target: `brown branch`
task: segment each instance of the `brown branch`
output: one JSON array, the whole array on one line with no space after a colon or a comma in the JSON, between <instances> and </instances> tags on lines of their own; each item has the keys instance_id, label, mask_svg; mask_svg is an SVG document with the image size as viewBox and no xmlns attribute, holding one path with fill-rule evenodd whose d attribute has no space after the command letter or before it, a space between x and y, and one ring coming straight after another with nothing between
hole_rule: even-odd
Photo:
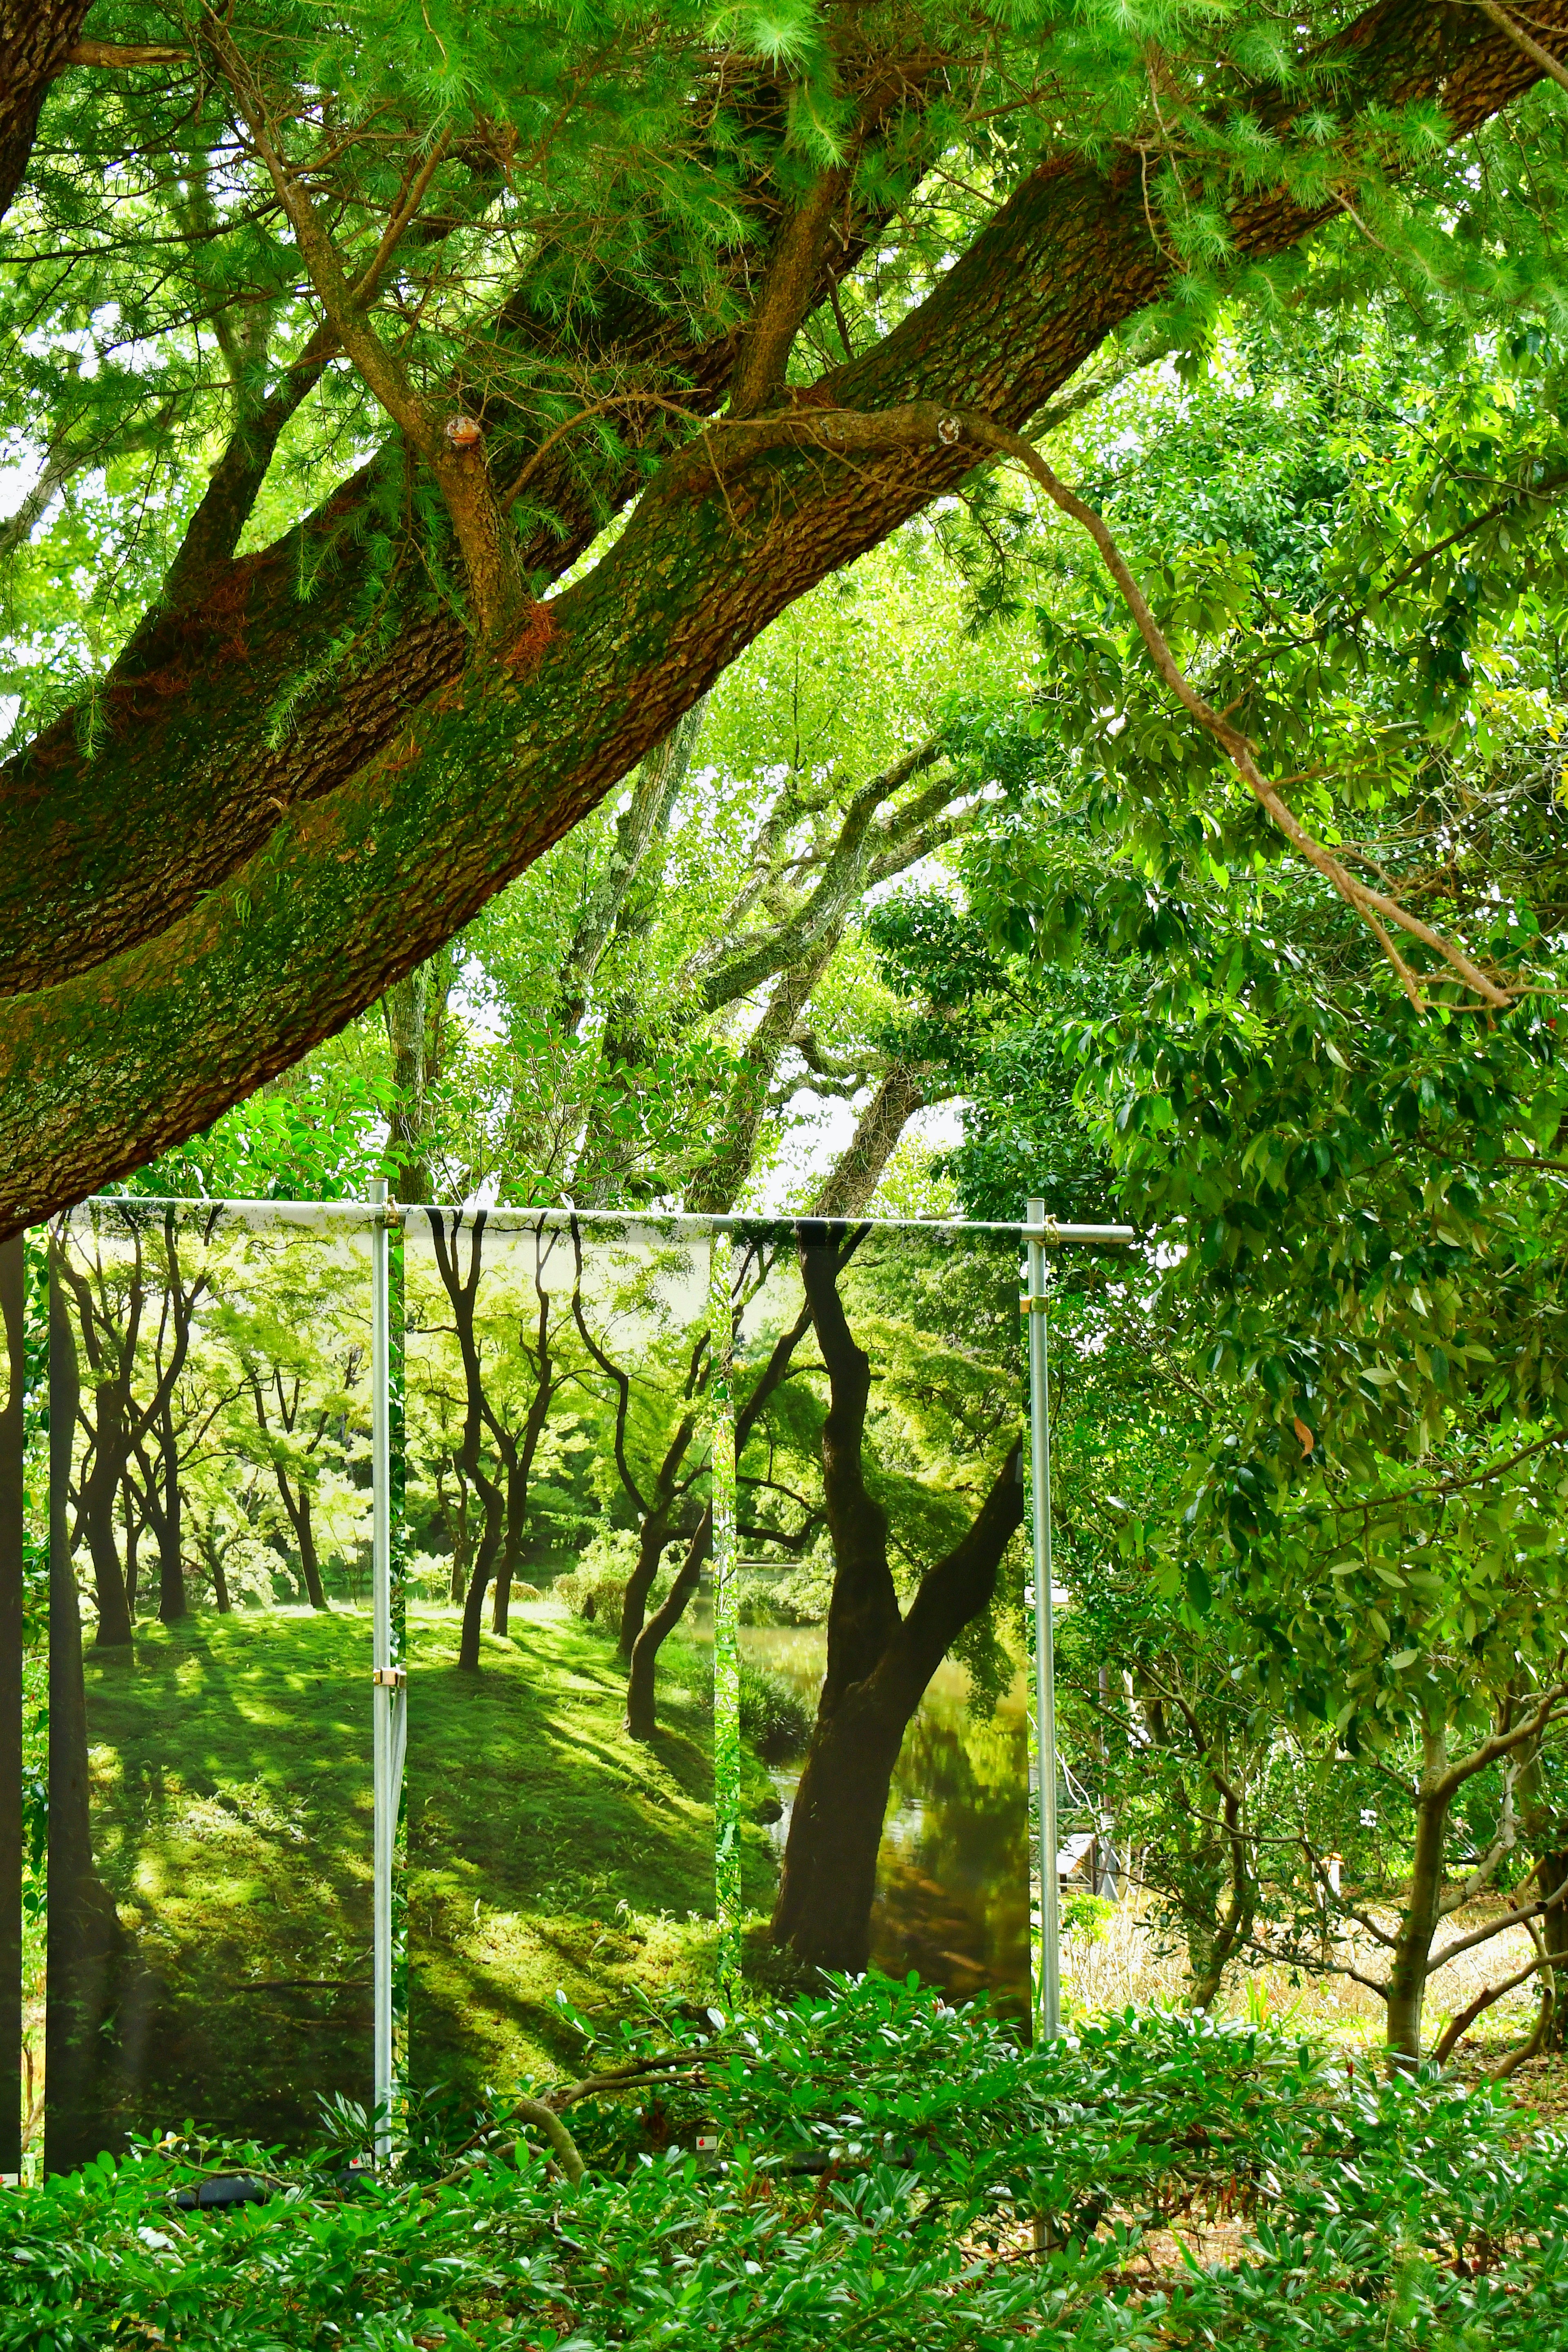
<instances>
[{"instance_id":1,"label":"brown branch","mask_svg":"<svg viewBox=\"0 0 1568 2352\"><path fill-rule=\"evenodd\" d=\"M1450 1799L1465 1781L1543 1731L1563 1696L1568 1696L1568 1680L1554 1685L1541 1696L1534 1713L1511 1729L1493 1736L1449 1768L1432 1792Z\"/></svg>"},{"instance_id":2,"label":"brown branch","mask_svg":"<svg viewBox=\"0 0 1568 2352\"><path fill-rule=\"evenodd\" d=\"M812 302L821 251L834 215L849 184L849 173L841 165L820 173L807 195L784 224L764 273L761 292L743 340L731 383L729 413L732 419L752 415L768 404L781 390L795 334Z\"/></svg>"},{"instance_id":3,"label":"brown branch","mask_svg":"<svg viewBox=\"0 0 1568 2352\"><path fill-rule=\"evenodd\" d=\"M1443 2064L1475 2021L1483 2011L1537 1972L1547 1961L1548 1955L1538 1953L1527 1965L1495 1987L1484 1986L1476 1998L1454 2016L1431 2053L1434 2063Z\"/></svg>"},{"instance_id":4,"label":"brown branch","mask_svg":"<svg viewBox=\"0 0 1568 2352\"><path fill-rule=\"evenodd\" d=\"M1516 1925L1525 1925L1559 1908L1568 1898L1568 1881L1552 1896L1531 1905L1518 1907L1449 1944L1436 1960L1430 1962L1426 1972L1428 1980L1458 1956Z\"/></svg>"},{"instance_id":5,"label":"brown branch","mask_svg":"<svg viewBox=\"0 0 1568 2352\"><path fill-rule=\"evenodd\" d=\"M1433 950L1489 1005L1506 1010L1515 993L1499 987L1457 945L1413 916L1387 894L1371 889L1350 873L1342 861L1306 831L1258 766L1253 745L1206 702L1182 670L1103 518L1063 484L1028 440L989 419L962 414L953 421L971 437L1020 462L1061 510L1078 521L1094 541L1157 669L1174 696L1225 751L1233 767L1279 830L1324 877L1376 935L1407 996L1419 1011L1424 1003L1415 977L1394 947L1386 927L1392 924Z\"/></svg>"},{"instance_id":6,"label":"brown branch","mask_svg":"<svg viewBox=\"0 0 1568 2352\"><path fill-rule=\"evenodd\" d=\"M149 65L191 63L191 53L184 47L162 44L125 44L92 39L79 41L65 52L65 65L110 69Z\"/></svg>"},{"instance_id":7,"label":"brown branch","mask_svg":"<svg viewBox=\"0 0 1568 2352\"><path fill-rule=\"evenodd\" d=\"M1500 987L1455 943L1412 915L1394 898L1360 882L1333 853L1311 837L1258 768L1253 743L1208 704L1181 668L1104 519L1061 482L1027 438L987 416L922 401L879 412L824 409L736 424L720 441L712 428L668 468L663 487L667 498L688 494L694 465L720 472L720 448L726 471L776 446L815 446L839 457L935 444L951 447L964 440L1020 463L1054 502L1092 537L1160 676L1178 701L1219 745L1237 774L1279 829L1373 930L1413 1005L1426 1009L1420 984L1390 937L1391 926L1429 948L1489 1007L1507 1010L1519 992Z\"/></svg>"}]
</instances>

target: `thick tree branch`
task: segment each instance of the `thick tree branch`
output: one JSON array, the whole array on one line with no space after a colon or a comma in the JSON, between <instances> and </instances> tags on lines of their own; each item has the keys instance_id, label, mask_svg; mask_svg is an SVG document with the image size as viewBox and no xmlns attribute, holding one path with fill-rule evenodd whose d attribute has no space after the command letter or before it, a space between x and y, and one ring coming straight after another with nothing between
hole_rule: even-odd
<instances>
[{"instance_id":1,"label":"thick tree branch","mask_svg":"<svg viewBox=\"0 0 1568 2352\"><path fill-rule=\"evenodd\" d=\"M222 698L248 708L249 746L215 718L211 667L170 676L132 728L129 698L111 710L109 737L85 762L68 727L12 768L0 866L11 986L27 990L0 1022L0 1221L12 1230L180 1141L374 1001L624 777L777 612L971 471L976 445L936 436L935 421L960 409L1015 429L1037 412L1109 332L1162 293L1170 265L1149 243L1138 184L1052 163L1027 178L920 305L872 351L826 381L823 394L858 414L902 411L907 431L890 443L811 438L728 450L720 477L717 436L656 478L614 549L550 606L549 637L459 684L469 652L461 630L441 614L408 625L384 664L342 682L321 727L282 752L262 756L268 710L279 682L342 625L331 597L315 611L294 604L294 552L240 565L239 614L256 587L255 628L288 587L288 653L261 640ZM1536 77L1536 68L1476 12L1435 11L1414 0L1382 0L1338 41L1340 103L1352 110L1422 101L1438 93L1455 135L1476 126ZM1261 183L1237 193L1226 223L1237 261L1281 251L1332 208ZM721 436L740 445L759 425L742 422Z\"/></svg>"},{"instance_id":2,"label":"thick tree branch","mask_svg":"<svg viewBox=\"0 0 1568 2352\"><path fill-rule=\"evenodd\" d=\"M728 410L736 418L750 415L767 406L781 391L795 335L813 301L821 254L835 213L841 205L852 175L842 166L821 172L803 202L787 217L777 238L739 355Z\"/></svg>"}]
</instances>

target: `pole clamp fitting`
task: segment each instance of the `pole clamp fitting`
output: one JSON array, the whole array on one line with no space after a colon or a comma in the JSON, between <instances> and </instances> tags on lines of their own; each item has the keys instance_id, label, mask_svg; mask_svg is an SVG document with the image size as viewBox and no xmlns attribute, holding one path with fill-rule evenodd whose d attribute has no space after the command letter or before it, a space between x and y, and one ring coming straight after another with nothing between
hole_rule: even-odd
<instances>
[{"instance_id":1,"label":"pole clamp fitting","mask_svg":"<svg viewBox=\"0 0 1568 2352\"><path fill-rule=\"evenodd\" d=\"M376 1686L395 1689L406 1688L407 1675L405 1667L400 1665L378 1666L373 1668L373 1684Z\"/></svg>"}]
</instances>

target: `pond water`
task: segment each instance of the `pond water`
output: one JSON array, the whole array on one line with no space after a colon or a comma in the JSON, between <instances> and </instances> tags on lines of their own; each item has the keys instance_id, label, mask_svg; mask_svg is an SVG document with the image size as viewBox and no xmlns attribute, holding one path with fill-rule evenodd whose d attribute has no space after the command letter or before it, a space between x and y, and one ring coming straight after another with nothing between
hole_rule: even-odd
<instances>
[{"instance_id":1,"label":"pond water","mask_svg":"<svg viewBox=\"0 0 1568 2352\"><path fill-rule=\"evenodd\" d=\"M1026 2019L1029 2011L1028 1754L1026 1683L1021 1670L991 1717L971 1707L967 1673L950 1660L938 1670L903 1740L882 1835L872 1927L872 1965L901 1978L911 1969L957 2000L989 1992L1002 2012ZM752 1627L739 1632L742 1657L790 1681L815 1710L826 1664L826 1629L819 1627ZM799 1771L796 1766L774 1769L770 1775L784 1811L768 1833L776 1857L783 1855Z\"/></svg>"}]
</instances>

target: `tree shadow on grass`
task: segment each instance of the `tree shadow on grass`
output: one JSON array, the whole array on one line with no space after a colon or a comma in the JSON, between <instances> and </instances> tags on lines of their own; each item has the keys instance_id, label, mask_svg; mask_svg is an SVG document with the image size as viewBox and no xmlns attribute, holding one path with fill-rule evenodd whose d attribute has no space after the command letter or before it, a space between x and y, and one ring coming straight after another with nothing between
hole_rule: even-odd
<instances>
[{"instance_id":1,"label":"tree shadow on grass","mask_svg":"<svg viewBox=\"0 0 1568 2352\"><path fill-rule=\"evenodd\" d=\"M129 2134L184 2126L296 2144L319 2137L319 2098L335 2092L363 2102L370 2095L371 1787L369 1756L369 1624L362 1615L241 1612L138 1629L135 1660L86 1661L95 1862L131 1938L122 1988L103 2027L118 2043L105 2082L100 2145L120 2147Z\"/></svg>"},{"instance_id":2,"label":"tree shadow on grass","mask_svg":"<svg viewBox=\"0 0 1568 2352\"><path fill-rule=\"evenodd\" d=\"M630 1743L623 1729L624 1682L602 1638L530 1606L512 1643L489 1643L477 1678L455 1666L456 1622L430 1617L412 1628L416 1697L409 1795L411 2065L415 2082L476 2084L559 2063L582 2045L562 2021L558 1987L574 2007L607 2017L626 2011L679 1959L679 1922L702 1915L694 1940L710 1942L713 1892L711 1717L696 1699L676 1703L671 1727L651 1743ZM664 1918L657 1964L641 1920ZM701 1664L682 1660L679 1682L697 1687Z\"/></svg>"}]
</instances>

